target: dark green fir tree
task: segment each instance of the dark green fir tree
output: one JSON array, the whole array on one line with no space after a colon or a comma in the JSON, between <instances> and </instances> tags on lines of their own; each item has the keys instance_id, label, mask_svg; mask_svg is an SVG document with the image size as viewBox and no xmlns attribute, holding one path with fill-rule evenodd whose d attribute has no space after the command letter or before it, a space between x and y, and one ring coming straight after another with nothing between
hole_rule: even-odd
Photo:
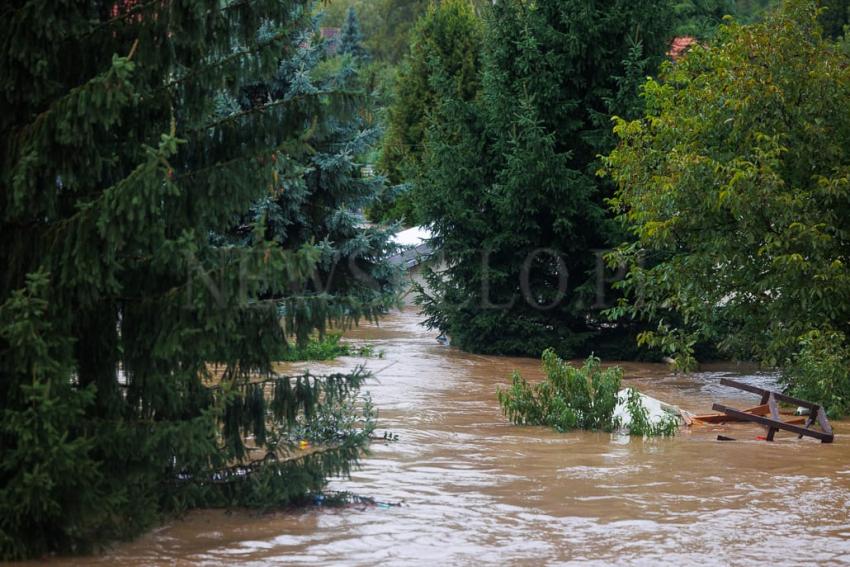
<instances>
[{"instance_id":1,"label":"dark green fir tree","mask_svg":"<svg viewBox=\"0 0 850 567\"><path fill-rule=\"evenodd\" d=\"M388 130L383 142L379 165L395 188L383 201L375 216L417 225L422 219L416 206L417 198L415 187L422 173L422 164L425 140L430 118L439 97L444 96L466 101L474 99L480 90L480 59L482 36L482 24L468 0L444 0L438 3L432 3L425 14L418 20L412 32L409 53L402 64L396 84L394 101L388 112Z\"/></svg>"},{"instance_id":2,"label":"dark green fir tree","mask_svg":"<svg viewBox=\"0 0 850 567\"><path fill-rule=\"evenodd\" d=\"M293 343L326 326L378 315L389 300L390 283L382 278L384 235L359 229L351 213L373 188L358 177L355 156L373 135L337 110L348 97L337 84L311 84L308 66L298 63L304 30L312 30L308 2L287 0L223 3L218 0L156 2L73 0L56 9L51 2L14 0L0 7L0 97L4 111L0 116L0 263L0 509L0 557L19 558L50 552L83 552L109 539L131 537L167 515L197 506L240 505L267 507L292 502L321 487L329 474L346 473L364 449L370 427L370 410L355 399L365 374L361 371L324 377L279 375L274 361ZM255 86L282 74L286 84L273 96ZM331 271L336 257L344 257L347 270ZM298 451L297 441L312 440L311 449ZM276 215L271 201L286 209Z\"/></svg>"},{"instance_id":3,"label":"dark green fir tree","mask_svg":"<svg viewBox=\"0 0 850 567\"><path fill-rule=\"evenodd\" d=\"M670 9L666 0L636 3L623 0L573 0L555 3L510 0L495 2L486 21L481 94L472 102L453 95L445 82L426 139L421 204L425 221L434 228L433 244L446 264L429 274L428 287L421 299L430 324L450 334L454 343L470 351L538 356L548 346L567 357L589 351L606 352L602 338L611 334L600 313L607 300L609 274L599 272L601 251L620 240L605 212L604 201L612 189L597 177L598 156L613 145L610 115L635 113L639 107L637 86L640 72L651 73L666 52L670 35Z\"/></svg>"}]
</instances>

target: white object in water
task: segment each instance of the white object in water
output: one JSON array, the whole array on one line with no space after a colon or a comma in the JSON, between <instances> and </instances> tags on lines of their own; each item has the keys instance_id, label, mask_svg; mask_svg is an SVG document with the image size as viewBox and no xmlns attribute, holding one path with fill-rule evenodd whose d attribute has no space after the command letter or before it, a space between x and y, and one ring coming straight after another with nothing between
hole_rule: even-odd
<instances>
[{"instance_id":1,"label":"white object in water","mask_svg":"<svg viewBox=\"0 0 850 567\"><path fill-rule=\"evenodd\" d=\"M654 425L661 423L664 419L675 418L680 425L690 425L689 414L677 407L664 402L641 393L637 392L643 406L647 411L649 422ZM617 395L617 404L614 410L613 416L615 419L619 418L620 428L623 431L628 431L631 420L631 416L628 410L628 400L629 394L632 388L626 388L619 391Z\"/></svg>"}]
</instances>

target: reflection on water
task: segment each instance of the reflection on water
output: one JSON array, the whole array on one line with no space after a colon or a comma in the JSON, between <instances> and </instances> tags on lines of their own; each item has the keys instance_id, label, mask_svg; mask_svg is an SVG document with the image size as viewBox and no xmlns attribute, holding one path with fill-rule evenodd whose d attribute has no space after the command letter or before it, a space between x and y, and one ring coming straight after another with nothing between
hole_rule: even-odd
<instances>
[{"instance_id":1,"label":"reflection on water","mask_svg":"<svg viewBox=\"0 0 850 567\"><path fill-rule=\"evenodd\" d=\"M353 565L401 564L460 565L483 563L516 565L743 564L850 564L850 426L837 423L835 444L822 444L780 432L774 444L754 440L763 430L743 423L723 430L741 441L723 444L714 440L720 428L704 427L683 431L673 439L643 441L621 436L581 432L560 434L541 428L511 426L501 414L494 394L515 368L534 381L542 377L536 360L469 355L436 343L434 334L419 326L415 310L385 318L380 327L363 327L347 333L350 340L365 341L385 352L385 359L371 359L368 366L380 372L369 387L379 412L379 435L386 429L400 436L396 443L377 442L352 479L332 481L330 489L349 491L381 501L404 501L403 507L327 509L268 514L215 511L194 512L131 543L119 545L102 557L54 561L61 564L182 565L196 564L287 565L314 564ZM626 379L643 392L697 413L708 411L714 401L753 406L754 396L719 386L719 378L729 376L762 385L774 385L774 377L728 367L685 377L671 375L664 365L624 364ZM343 359L324 365L323 370L356 364L359 360Z\"/></svg>"}]
</instances>

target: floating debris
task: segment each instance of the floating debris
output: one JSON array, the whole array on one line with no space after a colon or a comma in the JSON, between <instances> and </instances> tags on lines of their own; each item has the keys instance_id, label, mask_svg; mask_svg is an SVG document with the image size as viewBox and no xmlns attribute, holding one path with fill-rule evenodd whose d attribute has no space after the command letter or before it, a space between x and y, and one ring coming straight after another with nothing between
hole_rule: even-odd
<instances>
[{"instance_id":1,"label":"floating debris","mask_svg":"<svg viewBox=\"0 0 850 567\"><path fill-rule=\"evenodd\" d=\"M740 410L716 403L711 408L720 413L692 417L695 423L751 422L764 426L767 432L763 439L767 441L773 441L776 433L780 430L796 433L799 439L805 436L817 439L824 443L832 443L835 437L823 406L788 396L781 393L724 378L719 381L722 385L761 395L760 405ZM808 411L808 417L798 416L783 419L778 407L778 401L798 406L797 412L803 409ZM810 429L816 422L820 427L821 431Z\"/></svg>"}]
</instances>

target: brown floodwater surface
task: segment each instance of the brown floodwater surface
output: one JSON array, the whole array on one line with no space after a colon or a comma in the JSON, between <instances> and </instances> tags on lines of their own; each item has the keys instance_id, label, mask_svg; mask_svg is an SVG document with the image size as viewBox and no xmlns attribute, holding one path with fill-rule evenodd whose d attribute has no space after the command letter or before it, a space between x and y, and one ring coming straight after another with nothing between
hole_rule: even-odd
<instances>
[{"instance_id":1,"label":"brown floodwater surface","mask_svg":"<svg viewBox=\"0 0 850 567\"><path fill-rule=\"evenodd\" d=\"M97 557L54 560L58 564L91 565L463 565L486 564L527 565L699 565L732 564L797 565L801 564L850 565L850 423L835 423L836 441L829 445L779 432L773 444L754 439L765 432L755 425L684 429L673 439L644 440L600 433L574 432L562 434L544 428L511 426L502 415L496 399L497 386L506 385L514 368L533 381L541 378L538 360L471 355L436 343L435 334L420 326L417 312L410 310L387 316L378 327L364 326L347 332L347 339L383 350L386 356L367 360L369 368L379 372L367 387L379 412L377 435L390 430L399 441L377 441L350 479L333 480L328 488L401 505L319 508L262 514L243 511L197 511ZM672 375L665 365L625 363L625 381L644 392L696 413L708 411L715 400L741 406L755 405L755 396L719 386L720 377L732 376L754 384L775 385L775 376L732 366L714 368L687 376ZM345 358L327 364L294 365L319 372L356 365L361 359ZM740 441L716 442L719 431Z\"/></svg>"}]
</instances>

